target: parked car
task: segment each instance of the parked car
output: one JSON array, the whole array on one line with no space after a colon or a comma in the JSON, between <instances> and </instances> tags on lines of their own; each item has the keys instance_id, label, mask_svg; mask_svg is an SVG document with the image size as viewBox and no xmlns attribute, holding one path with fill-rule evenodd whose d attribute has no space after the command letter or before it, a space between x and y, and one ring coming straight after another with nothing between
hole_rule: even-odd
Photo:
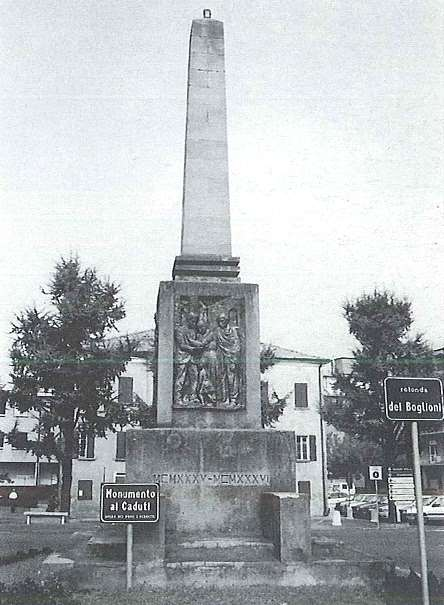
<instances>
[{"instance_id":1,"label":"parked car","mask_svg":"<svg viewBox=\"0 0 444 605\"><path fill-rule=\"evenodd\" d=\"M335 493L333 494L329 494L328 497L328 502L327 500L329 512L345 501L348 497L348 495L343 493Z\"/></svg>"},{"instance_id":2,"label":"parked car","mask_svg":"<svg viewBox=\"0 0 444 605\"><path fill-rule=\"evenodd\" d=\"M376 496L375 494L370 494L368 498L357 507L355 509L355 516L359 518L367 519L371 519L371 511L376 509L376 502L382 504L384 498L387 497L380 495Z\"/></svg>"},{"instance_id":3,"label":"parked car","mask_svg":"<svg viewBox=\"0 0 444 605\"><path fill-rule=\"evenodd\" d=\"M428 523L433 522L440 521L444 521L444 496L438 496L429 504L425 506L423 510L424 514L424 522Z\"/></svg>"},{"instance_id":4,"label":"parked car","mask_svg":"<svg viewBox=\"0 0 444 605\"><path fill-rule=\"evenodd\" d=\"M397 503L396 506L399 516L400 521L403 522L407 521L406 515L407 515L409 511L411 511L414 506L416 511L416 506L415 501L416 500L412 499L411 500L403 502Z\"/></svg>"},{"instance_id":5,"label":"parked car","mask_svg":"<svg viewBox=\"0 0 444 605\"><path fill-rule=\"evenodd\" d=\"M388 497L384 495L378 495L378 514L381 519L388 519L389 515L389 510ZM376 499L371 502L362 506L359 511L359 517L369 520L371 519L372 512L376 507Z\"/></svg>"},{"instance_id":6,"label":"parked car","mask_svg":"<svg viewBox=\"0 0 444 605\"><path fill-rule=\"evenodd\" d=\"M374 507L378 497L374 494L368 494L362 503L353 508L353 516L356 518L369 518L369 514L367 509Z\"/></svg>"},{"instance_id":7,"label":"parked car","mask_svg":"<svg viewBox=\"0 0 444 605\"><path fill-rule=\"evenodd\" d=\"M417 523L417 516L416 501L413 501L412 505L406 509L403 515L405 521L406 521L410 524ZM438 496L423 496L423 509L428 506L432 504L437 497Z\"/></svg>"},{"instance_id":8,"label":"parked car","mask_svg":"<svg viewBox=\"0 0 444 605\"><path fill-rule=\"evenodd\" d=\"M379 517L381 521L388 521L389 519L389 501L387 496L383 496L379 502L378 509L379 513Z\"/></svg>"},{"instance_id":9,"label":"parked car","mask_svg":"<svg viewBox=\"0 0 444 605\"><path fill-rule=\"evenodd\" d=\"M347 499L340 503L339 507L342 515L345 515L347 510L348 505L352 510L361 504L363 504L366 500L372 494L364 494L357 494L351 499L347 498Z\"/></svg>"},{"instance_id":10,"label":"parked car","mask_svg":"<svg viewBox=\"0 0 444 605\"><path fill-rule=\"evenodd\" d=\"M346 480L340 479L330 479L328 489L329 493L334 494L338 492L353 496L357 492L354 484L349 485Z\"/></svg>"}]
</instances>

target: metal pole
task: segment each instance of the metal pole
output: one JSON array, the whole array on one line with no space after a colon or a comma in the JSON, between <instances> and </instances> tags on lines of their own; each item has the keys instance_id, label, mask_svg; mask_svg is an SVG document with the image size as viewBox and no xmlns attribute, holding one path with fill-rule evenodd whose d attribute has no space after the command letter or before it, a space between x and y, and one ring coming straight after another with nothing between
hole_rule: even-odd
<instances>
[{"instance_id":1,"label":"metal pole","mask_svg":"<svg viewBox=\"0 0 444 605\"><path fill-rule=\"evenodd\" d=\"M130 522L127 526L127 559L127 589L128 591L132 589L133 579L132 575L133 569L133 526Z\"/></svg>"},{"instance_id":2,"label":"metal pole","mask_svg":"<svg viewBox=\"0 0 444 605\"><path fill-rule=\"evenodd\" d=\"M415 491L417 514L418 535L421 567L421 579L422 589L423 605L430 605L429 595L428 578L426 549L423 510L423 505L420 460L419 455L418 426L417 421L412 421L411 426L413 453L413 459Z\"/></svg>"},{"instance_id":3,"label":"metal pole","mask_svg":"<svg viewBox=\"0 0 444 605\"><path fill-rule=\"evenodd\" d=\"M378 490L378 480L375 480L375 485L376 503L376 517L377 529L381 528L380 527L379 520L379 509Z\"/></svg>"}]
</instances>

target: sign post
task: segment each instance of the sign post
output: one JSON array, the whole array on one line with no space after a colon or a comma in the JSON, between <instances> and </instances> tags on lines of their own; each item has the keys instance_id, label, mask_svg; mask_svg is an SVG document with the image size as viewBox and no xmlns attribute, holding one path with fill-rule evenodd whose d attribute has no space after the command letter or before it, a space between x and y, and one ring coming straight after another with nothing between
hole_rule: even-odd
<instances>
[{"instance_id":1,"label":"sign post","mask_svg":"<svg viewBox=\"0 0 444 605\"><path fill-rule=\"evenodd\" d=\"M159 519L159 484L128 484L102 483L101 487L100 510L100 522L105 523L127 523L126 533L127 537L126 546L126 571L127 591L131 590L133 583L133 523L156 523Z\"/></svg>"},{"instance_id":2,"label":"sign post","mask_svg":"<svg viewBox=\"0 0 444 605\"><path fill-rule=\"evenodd\" d=\"M133 553L133 527L132 523L127 523L127 532L126 555L126 560L127 566L126 570L127 586L128 591L132 589Z\"/></svg>"},{"instance_id":3,"label":"sign post","mask_svg":"<svg viewBox=\"0 0 444 605\"><path fill-rule=\"evenodd\" d=\"M395 509L390 512L396 522L401 522L399 507L402 504L411 503L415 498L415 493L413 472L411 468L389 468L388 485L388 490L389 500L393 505Z\"/></svg>"},{"instance_id":4,"label":"sign post","mask_svg":"<svg viewBox=\"0 0 444 605\"><path fill-rule=\"evenodd\" d=\"M386 415L389 420L411 421L412 446L413 452L415 493L417 512L418 538L420 554L422 594L423 605L430 605L427 566L427 560L424 525L422 489L418 432L418 421L425 420L443 420L444 416L443 407L443 390L441 380L434 378L417 378L389 377L384 380L385 405Z\"/></svg>"},{"instance_id":5,"label":"sign post","mask_svg":"<svg viewBox=\"0 0 444 605\"><path fill-rule=\"evenodd\" d=\"M428 579L427 560L425 536L423 509L423 500L420 461L418 431L418 423L413 420L411 427L413 454L414 479L415 485L415 494L417 513L418 536L420 553L423 601L424 605L429 605L429 594Z\"/></svg>"},{"instance_id":6,"label":"sign post","mask_svg":"<svg viewBox=\"0 0 444 605\"><path fill-rule=\"evenodd\" d=\"M376 509L376 520L377 528L380 529L379 516L378 481L382 480L382 466L377 466L369 466L369 478L374 481L375 485L375 489L376 501L375 505Z\"/></svg>"}]
</instances>

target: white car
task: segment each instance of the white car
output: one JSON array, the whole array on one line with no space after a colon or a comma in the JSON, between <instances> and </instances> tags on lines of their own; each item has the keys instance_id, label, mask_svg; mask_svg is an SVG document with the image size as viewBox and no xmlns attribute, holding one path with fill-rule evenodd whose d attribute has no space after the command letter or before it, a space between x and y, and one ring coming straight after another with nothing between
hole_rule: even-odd
<instances>
[{"instance_id":1,"label":"white car","mask_svg":"<svg viewBox=\"0 0 444 605\"><path fill-rule=\"evenodd\" d=\"M439 496L429 504L423 508L424 516L424 521L428 523L435 521L444 521L444 496Z\"/></svg>"},{"instance_id":2,"label":"white car","mask_svg":"<svg viewBox=\"0 0 444 605\"><path fill-rule=\"evenodd\" d=\"M412 505L408 508L403 510L401 513L401 519L411 524L416 523L417 519L418 513L416 509L416 501L413 501ZM422 507L424 514L427 507L432 505L435 501L438 496L422 496Z\"/></svg>"},{"instance_id":3,"label":"white car","mask_svg":"<svg viewBox=\"0 0 444 605\"><path fill-rule=\"evenodd\" d=\"M346 494L340 493L336 493L334 494L329 494L328 499L328 507L329 511L331 511L335 509L337 505L344 502L348 499L348 495Z\"/></svg>"}]
</instances>

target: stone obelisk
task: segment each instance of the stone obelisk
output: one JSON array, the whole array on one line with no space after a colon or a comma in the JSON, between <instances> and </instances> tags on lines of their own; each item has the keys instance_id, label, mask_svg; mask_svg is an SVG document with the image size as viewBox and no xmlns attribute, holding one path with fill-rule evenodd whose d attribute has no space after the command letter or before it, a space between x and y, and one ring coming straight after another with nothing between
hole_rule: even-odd
<instances>
[{"instance_id":1,"label":"stone obelisk","mask_svg":"<svg viewBox=\"0 0 444 605\"><path fill-rule=\"evenodd\" d=\"M204 18L192 22L190 47L183 208L182 249L174 264L173 280L160 282L156 316L156 359L154 392L157 409L157 428L128 431L126 472L128 481L133 483L158 482L164 499L160 517L163 524L151 536L147 534L140 540L145 549L139 559L146 562L159 555L159 544L182 544L182 536L188 536L190 540L215 539L221 536L236 538L259 535L263 530L262 507L267 492L293 493L296 487L294 434L288 431L266 431L261 425L258 285L239 282L238 259L231 256L226 121L223 24L210 18L209 11L204 11Z\"/></svg>"},{"instance_id":2,"label":"stone obelisk","mask_svg":"<svg viewBox=\"0 0 444 605\"><path fill-rule=\"evenodd\" d=\"M225 71L224 30L222 22L212 19L210 11L206 10L203 18L192 22L189 51L183 200L181 247L181 255L176 258L173 271L173 279L203 278L230 279L237 278L239 259L231 257L231 241L229 191Z\"/></svg>"},{"instance_id":3,"label":"stone obelisk","mask_svg":"<svg viewBox=\"0 0 444 605\"><path fill-rule=\"evenodd\" d=\"M230 203L229 199L224 41L223 23L212 19L210 11L205 9L204 18L192 21L189 49L182 225L181 255L176 257L173 269L173 281L160 283L157 311L157 368L155 389L158 425L209 428L261 428L259 353L258 288L256 284L240 284L239 259L231 255Z\"/></svg>"}]
</instances>

